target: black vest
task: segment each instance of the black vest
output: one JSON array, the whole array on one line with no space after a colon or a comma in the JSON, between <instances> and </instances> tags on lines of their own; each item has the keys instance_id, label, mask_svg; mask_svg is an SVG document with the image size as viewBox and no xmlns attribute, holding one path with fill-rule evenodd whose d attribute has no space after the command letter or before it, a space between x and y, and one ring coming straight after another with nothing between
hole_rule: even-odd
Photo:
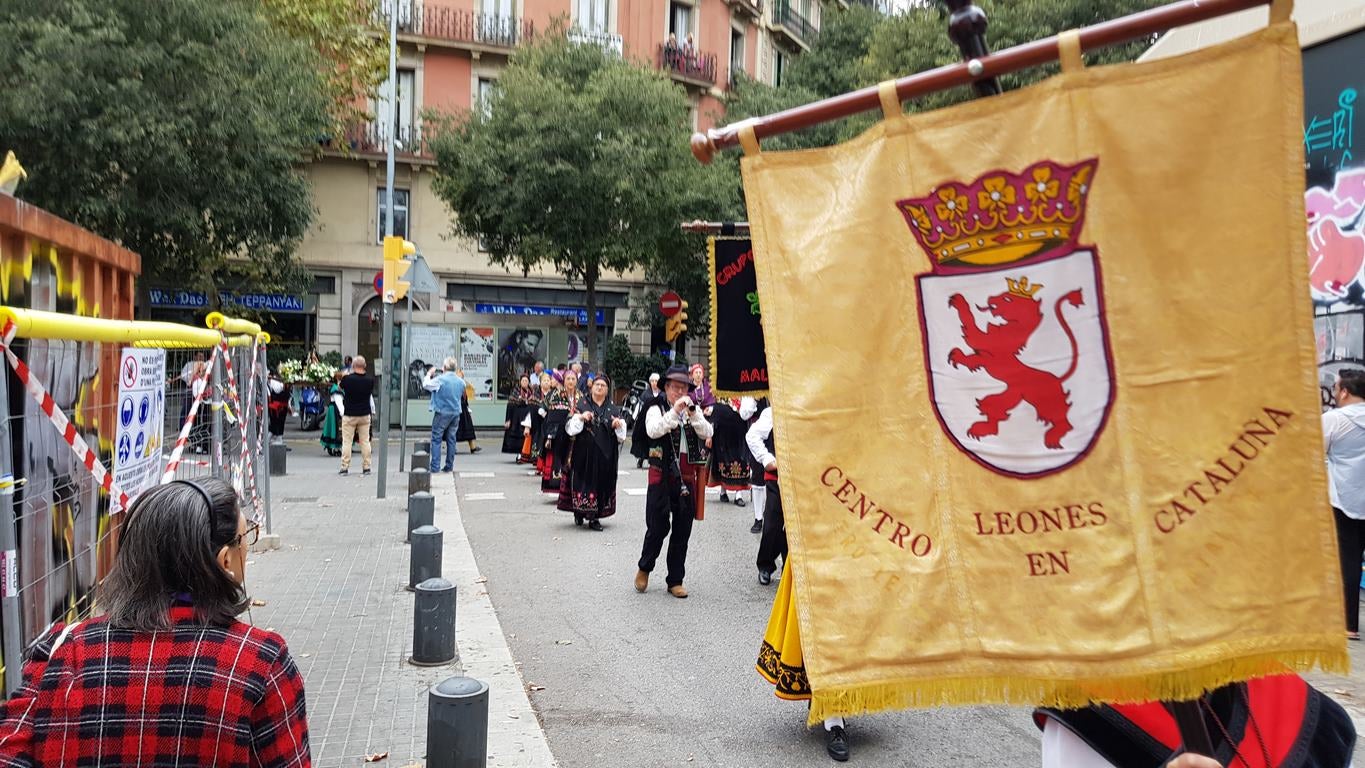
<instances>
[{"instance_id":1,"label":"black vest","mask_svg":"<svg viewBox=\"0 0 1365 768\"><path fill-rule=\"evenodd\" d=\"M690 423L684 422L682 428L670 430L663 437L649 440L648 461L651 467L662 469L674 467L681 450L682 437L686 435L687 447L687 463L697 465L705 465L709 459L709 452L706 448L704 439L699 438ZM659 409L666 414L670 407L665 399L660 398L649 409Z\"/></svg>"}]
</instances>

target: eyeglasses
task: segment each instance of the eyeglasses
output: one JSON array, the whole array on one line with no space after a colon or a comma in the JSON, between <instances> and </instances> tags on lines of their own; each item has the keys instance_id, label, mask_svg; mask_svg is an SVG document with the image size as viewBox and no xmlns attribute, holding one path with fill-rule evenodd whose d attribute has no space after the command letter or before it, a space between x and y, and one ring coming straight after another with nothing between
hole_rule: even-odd
<instances>
[{"instance_id":1,"label":"eyeglasses","mask_svg":"<svg viewBox=\"0 0 1365 768\"><path fill-rule=\"evenodd\" d=\"M253 546L258 542L260 529L259 523L250 522L245 531L234 538L231 542L232 546L238 546L242 544L249 546Z\"/></svg>"}]
</instances>

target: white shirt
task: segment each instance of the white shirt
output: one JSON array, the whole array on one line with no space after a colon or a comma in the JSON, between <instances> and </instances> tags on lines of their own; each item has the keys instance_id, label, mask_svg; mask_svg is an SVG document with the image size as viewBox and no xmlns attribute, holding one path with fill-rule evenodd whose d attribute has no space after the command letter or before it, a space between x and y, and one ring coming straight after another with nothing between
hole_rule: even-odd
<instances>
[{"instance_id":1,"label":"white shirt","mask_svg":"<svg viewBox=\"0 0 1365 768\"><path fill-rule=\"evenodd\" d=\"M1321 414L1331 504L1353 519L1365 519L1365 403L1353 403Z\"/></svg>"},{"instance_id":2,"label":"white shirt","mask_svg":"<svg viewBox=\"0 0 1365 768\"><path fill-rule=\"evenodd\" d=\"M746 443L755 460L765 468L775 462L775 456L767 450L766 442L773 429L772 407L764 410L746 432Z\"/></svg>"},{"instance_id":3,"label":"white shirt","mask_svg":"<svg viewBox=\"0 0 1365 768\"><path fill-rule=\"evenodd\" d=\"M565 427L567 435L574 436L582 432L586 424L581 414L575 412L568 420ZM625 441L627 434L624 420L620 420L620 422L614 430L619 444Z\"/></svg>"},{"instance_id":4,"label":"white shirt","mask_svg":"<svg viewBox=\"0 0 1365 768\"><path fill-rule=\"evenodd\" d=\"M660 439L670 432L680 427L683 423L675 410L665 403L650 409L646 415L646 433L652 439ZM713 436L713 427L705 418L700 408L691 412L690 424L698 437L704 440Z\"/></svg>"}]
</instances>

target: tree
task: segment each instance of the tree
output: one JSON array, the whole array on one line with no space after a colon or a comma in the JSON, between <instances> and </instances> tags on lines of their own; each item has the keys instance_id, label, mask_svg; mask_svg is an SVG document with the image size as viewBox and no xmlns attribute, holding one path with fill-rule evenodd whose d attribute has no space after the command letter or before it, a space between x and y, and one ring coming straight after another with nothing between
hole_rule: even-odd
<instances>
[{"instance_id":1,"label":"tree","mask_svg":"<svg viewBox=\"0 0 1365 768\"><path fill-rule=\"evenodd\" d=\"M679 231L681 221L719 215L732 207L737 190L718 168L703 167L690 156L688 106L681 89L655 70L625 61L598 46L570 43L560 30L513 54L485 108L450 117L432 141L439 173L433 188L454 212L454 232L470 238L482 238L492 264L529 270L549 266L585 289L588 317L595 317L597 283L604 274L645 266L693 261L702 250L702 239ZM588 334L590 358L598 360L596 334Z\"/></svg>"},{"instance_id":2,"label":"tree","mask_svg":"<svg viewBox=\"0 0 1365 768\"><path fill-rule=\"evenodd\" d=\"M27 199L142 254L144 276L178 286L212 288L217 280L234 279L278 289L296 288L305 274L291 256L313 215L309 187L297 165L316 145L327 123L327 100L318 83L319 58L305 46L276 33L252 4L241 0L159 0L9 0L0 11L0 121L7 139L30 173L21 195Z\"/></svg>"},{"instance_id":3,"label":"tree","mask_svg":"<svg viewBox=\"0 0 1365 768\"><path fill-rule=\"evenodd\" d=\"M823 25L809 51L793 58L784 76L785 84L795 85L813 92L820 98L828 98L871 84L866 81L860 64L867 54L874 30L887 21L887 16L867 6L854 4L844 9L829 8L823 16Z\"/></svg>"},{"instance_id":4,"label":"tree","mask_svg":"<svg viewBox=\"0 0 1365 768\"><path fill-rule=\"evenodd\" d=\"M362 96L373 96L377 87L385 78L387 70L387 26L380 28L375 21L383 19L378 0L260 0L267 17L273 25L289 36L312 47L322 58L318 73L330 101L331 135L342 136L349 125L366 118Z\"/></svg>"}]
</instances>

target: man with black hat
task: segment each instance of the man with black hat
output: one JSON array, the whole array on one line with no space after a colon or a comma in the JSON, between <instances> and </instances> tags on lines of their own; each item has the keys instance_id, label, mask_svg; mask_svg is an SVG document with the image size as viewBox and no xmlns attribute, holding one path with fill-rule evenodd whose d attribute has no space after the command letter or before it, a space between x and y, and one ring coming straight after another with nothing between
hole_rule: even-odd
<instances>
[{"instance_id":1,"label":"man with black hat","mask_svg":"<svg viewBox=\"0 0 1365 768\"><path fill-rule=\"evenodd\" d=\"M704 488L697 483L697 469L705 467L708 460L705 441L712 436L712 427L688 395L694 388L686 367L672 365L664 375L664 396L647 406L644 416L649 448L648 453L649 469L646 502L646 532L634 584L638 592L644 592L665 538L669 538L666 560L668 570L666 580L669 593L677 598L686 598L689 594L683 586L686 554L694 517L703 502Z\"/></svg>"}]
</instances>

